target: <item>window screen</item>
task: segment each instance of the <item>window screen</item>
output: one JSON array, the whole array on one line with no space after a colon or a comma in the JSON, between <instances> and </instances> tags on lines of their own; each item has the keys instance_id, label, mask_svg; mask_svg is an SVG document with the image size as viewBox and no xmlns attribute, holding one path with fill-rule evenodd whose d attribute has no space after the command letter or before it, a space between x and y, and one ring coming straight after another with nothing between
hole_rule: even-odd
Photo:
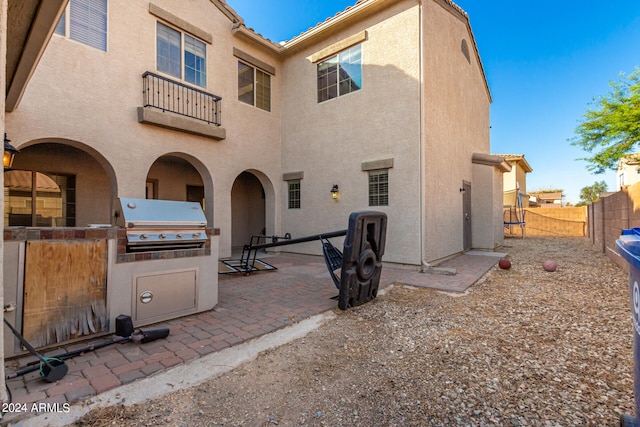
<instances>
[{"instance_id":1,"label":"window screen","mask_svg":"<svg viewBox=\"0 0 640 427\"><path fill-rule=\"evenodd\" d=\"M388 188L388 170L369 171L369 206L388 206L389 199Z\"/></svg>"},{"instance_id":2,"label":"window screen","mask_svg":"<svg viewBox=\"0 0 640 427\"><path fill-rule=\"evenodd\" d=\"M105 51L107 50L107 0L70 0L69 8L70 14L70 32L69 37L74 40Z\"/></svg>"}]
</instances>

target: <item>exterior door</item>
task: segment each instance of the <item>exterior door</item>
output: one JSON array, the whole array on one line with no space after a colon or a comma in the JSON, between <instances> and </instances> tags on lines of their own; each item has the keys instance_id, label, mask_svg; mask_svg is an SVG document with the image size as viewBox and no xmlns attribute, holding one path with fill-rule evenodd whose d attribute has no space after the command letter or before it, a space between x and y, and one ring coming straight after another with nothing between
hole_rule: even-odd
<instances>
[{"instance_id":1,"label":"exterior door","mask_svg":"<svg viewBox=\"0 0 640 427\"><path fill-rule=\"evenodd\" d=\"M463 196L463 247L464 251L470 250L472 245L471 218L471 184L463 180L462 190Z\"/></svg>"}]
</instances>

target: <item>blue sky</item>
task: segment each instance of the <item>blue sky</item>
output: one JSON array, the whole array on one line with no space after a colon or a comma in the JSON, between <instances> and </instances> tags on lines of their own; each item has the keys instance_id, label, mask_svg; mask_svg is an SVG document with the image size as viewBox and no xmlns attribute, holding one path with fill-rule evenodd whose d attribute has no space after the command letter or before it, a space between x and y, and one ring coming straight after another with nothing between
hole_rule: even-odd
<instances>
[{"instance_id":1,"label":"blue sky","mask_svg":"<svg viewBox=\"0 0 640 427\"><path fill-rule=\"evenodd\" d=\"M610 91L609 82L619 79L621 73L630 74L640 63L640 0L542 0L522 2L510 0L456 0L457 4L468 13L493 98L491 110L491 153L524 154L534 171L527 176L527 191L563 188L566 202L578 203L580 188L605 180L611 192L616 190L615 172L595 176L587 171L585 162L576 160L589 155L567 141L574 137L574 130L597 97L605 95ZM226 0L243 17L247 26L273 41L288 40L352 5L357 0Z\"/></svg>"}]
</instances>

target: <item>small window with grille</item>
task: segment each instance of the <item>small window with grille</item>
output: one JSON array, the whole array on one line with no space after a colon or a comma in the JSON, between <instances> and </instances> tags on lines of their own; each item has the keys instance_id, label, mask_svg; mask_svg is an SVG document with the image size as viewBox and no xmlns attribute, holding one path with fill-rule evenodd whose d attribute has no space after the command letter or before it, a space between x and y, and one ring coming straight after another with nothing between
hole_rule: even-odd
<instances>
[{"instance_id":1,"label":"small window with grille","mask_svg":"<svg viewBox=\"0 0 640 427\"><path fill-rule=\"evenodd\" d=\"M369 206L388 206L389 202L389 185L388 187L389 178L388 169L383 170L373 170L368 172L369 176Z\"/></svg>"},{"instance_id":2,"label":"small window with grille","mask_svg":"<svg viewBox=\"0 0 640 427\"><path fill-rule=\"evenodd\" d=\"M301 191L300 180L289 180L288 183L288 209L300 209L301 205Z\"/></svg>"}]
</instances>

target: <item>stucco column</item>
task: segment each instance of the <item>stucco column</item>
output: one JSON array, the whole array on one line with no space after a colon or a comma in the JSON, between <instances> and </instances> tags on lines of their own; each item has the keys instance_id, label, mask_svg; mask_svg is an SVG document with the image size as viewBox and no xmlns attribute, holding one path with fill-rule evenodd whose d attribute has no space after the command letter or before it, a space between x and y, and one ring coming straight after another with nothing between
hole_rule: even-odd
<instances>
[{"instance_id":1,"label":"stucco column","mask_svg":"<svg viewBox=\"0 0 640 427\"><path fill-rule=\"evenodd\" d=\"M0 71L0 87L6 88L6 65L7 43L7 20L8 0L0 0ZM4 356L4 345L0 345L0 398L4 403L7 399L5 381ZM0 239L0 306L4 308L4 292L3 275L4 267L3 263L4 251L4 244L3 239ZM5 95L0 98L0 126L3 136L5 129ZM0 195L0 207L4 213L4 190ZM4 343L4 325L0 330L0 343ZM0 175L0 186L4 189L4 173Z\"/></svg>"}]
</instances>

